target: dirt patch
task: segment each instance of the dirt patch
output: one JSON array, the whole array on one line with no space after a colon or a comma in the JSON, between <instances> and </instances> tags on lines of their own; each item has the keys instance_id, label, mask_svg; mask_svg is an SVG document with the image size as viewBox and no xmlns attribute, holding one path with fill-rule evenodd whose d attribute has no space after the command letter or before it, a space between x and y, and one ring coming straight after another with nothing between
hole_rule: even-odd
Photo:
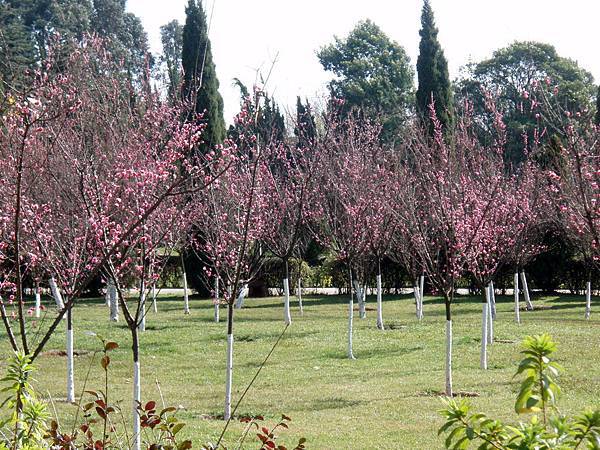
<instances>
[{"instance_id":1,"label":"dirt patch","mask_svg":"<svg viewBox=\"0 0 600 450\"><path fill-rule=\"evenodd\" d=\"M376 308L370 307L366 306L368 307L365 307L365 311L376 311ZM359 311L359 308L355 306L354 309L354 311Z\"/></svg>"},{"instance_id":2,"label":"dirt patch","mask_svg":"<svg viewBox=\"0 0 600 450\"><path fill-rule=\"evenodd\" d=\"M480 395L479 393L472 391L457 391L453 393L453 397L457 398L470 398L479 397ZM447 397L446 392L431 390L418 393L417 396L422 397Z\"/></svg>"},{"instance_id":3,"label":"dirt patch","mask_svg":"<svg viewBox=\"0 0 600 450\"><path fill-rule=\"evenodd\" d=\"M404 325L400 323L395 322L385 323L384 321L384 328L387 330L402 330L407 328L407 325Z\"/></svg>"},{"instance_id":4,"label":"dirt patch","mask_svg":"<svg viewBox=\"0 0 600 450\"><path fill-rule=\"evenodd\" d=\"M66 351L64 350L47 350L49 351L42 352L40 356L61 357L66 357ZM74 356L78 357L90 354L91 352L87 350L74 350L73 352Z\"/></svg>"},{"instance_id":5,"label":"dirt patch","mask_svg":"<svg viewBox=\"0 0 600 450\"><path fill-rule=\"evenodd\" d=\"M514 344L516 343L516 341L508 339L494 339L494 343Z\"/></svg>"}]
</instances>

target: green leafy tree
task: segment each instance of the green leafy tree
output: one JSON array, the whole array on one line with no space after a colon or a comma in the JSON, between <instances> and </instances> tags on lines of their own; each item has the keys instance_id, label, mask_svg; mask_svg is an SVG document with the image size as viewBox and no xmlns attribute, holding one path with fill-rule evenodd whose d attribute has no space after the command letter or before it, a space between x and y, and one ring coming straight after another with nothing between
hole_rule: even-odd
<instances>
[{"instance_id":1,"label":"green leafy tree","mask_svg":"<svg viewBox=\"0 0 600 450\"><path fill-rule=\"evenodd\" d=\"M517 42L495 51L489 59L467 66L467 74L457 85L457 96L462 100L467 100L473 104L474 112L484 126L489 126L494 119L488 114L485 103L486 94L492 95L499 110L503 112L507 133L509 155L512 162L519 162L524 158L523 149L523 136L526 132L531 140L533 130L538 124L535 110L528 107L527 97L535 90L535 85L539 83L549 84L556 91L555 100L560 109L572 111L593 111L593 103L596 89L593 83L593 76L574 61L560 56L552 45L542 42ZM546 133L548 140L552 139L553 133Z\"/></svg>"},{"instance_id":2,"label":"green leafy tree","mask_svg":"<svg viewBox=\"0 0 600 450\"><path fill-rule=\"evenodd\" d=\"M448 65L442 48L438 40L438 30L435 24L434 15L429 0L425 0L422 9L419 51L417 63L418 88L416 94L417 112L432 131L433 129L430 123L430 106L433 100L437 117L445 129L452 123L452 90L448 72Z\"/></svg>"},{"instance_id":3,"label":"green leafy tree","mask_svg":"<svg viewBox=\"0 0 600 450\"><path fill-rule=\"evenodd\" d=\"M89 31L92 6L88 0L1 0L0 5L0 75L6 85L18 88L23 84L27 84L26 69L30 68L46 57L50 41L55 36L60 35L63 40L67 41L74 38L80 38L85 31Z\"/></svg>"},{"instance_id":4,"label":"green leafy tree","mask_svg":"<svg viewBox=\"0 0 600 450\"><path fill-rule=\"evenodd\" d=\"M206 18L201 1L189 0L186 9L186 20L182 34L183 97L193 105L193 112L204 114L202 119L206 124L203 136L204 143L202 151L221 143L225 137L225 123L223 117L223 100L218 90L219 84L214 63L212 59L211 44L209 39Z\"/></svg>"},{"instance_id":5,"label":"green leafy tree","mask_svg":"<svg viewBox=\"0 0 600 450\"><path fill-rule=\"evenodd\" d=\"M336 77L329 84L331 96L345 100L342 113L348 114L352 109L360 109L368 118L381 120L383 127L383 139L391 140L395 132L412 110L414 90L413 78L414 72L410 64L410 60L404 48L392 40L372 21L366 20L358 23L345 39L335 38L335 42L320 49L317 55L325 70L333 72Z\"/></svg>"},{"instance_id":6,"label":"green leafy tree","mask_svg":"<svg viewBox=\"0 0 600 450\"><path fill-rule=\"evenodd\" d=\"M166 76L168 87L169 98L173 100L179 98L181 77L181 64L183 33L183 27L179 24L177 20L173 20L160 28L163 53L161 57L161 61L166 67Z\"/></svg>"},{"instance_id":7,"label":"green leafy tree","mask_svg":"<svg viewBox=\"0 0 600 450\"><path fill-rule=\"evenodd\" d=\"M5 83L17 87L27 84L26 69L33 67L45 58L51 41L59 37L65 42L81 39L86 32L94 32L108 41L107 47L116 59L124 59L126 72L132 81L140 80L146 72L146 67L152 63L148 49L147 38L140 19L133 14L125 11L126 0L0 0L0 73Z\"/></svg>"}]
</instances>

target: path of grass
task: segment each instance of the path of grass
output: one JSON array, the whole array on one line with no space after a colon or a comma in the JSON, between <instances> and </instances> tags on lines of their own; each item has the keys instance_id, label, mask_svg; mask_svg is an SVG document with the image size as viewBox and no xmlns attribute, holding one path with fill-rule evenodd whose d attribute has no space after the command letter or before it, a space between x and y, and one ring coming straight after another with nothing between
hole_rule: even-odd
<instances>
[{"instance_id":1,"label":"path of grass","mask_svg":"<svg viewBox=\"0 0 600 450\"><path fill-rule=\"evenodd\" d=\"M405 296L384 298L384 317L388 330L381 332L375 328L375 311L369 311L367 320L355 319L355 362L345 359L347 302L341 297L306 297L304 317L293 309L293 323L239 410L244 414L263 414L271 422L284 413L292 417L291 429L285 432L281 441L291 446L301 435L307 438L307 448L316 449L434 449L443 447L436 430L442 423L437 411L443 404L433 393L443 389L444 333L443 305L438 299L426 298L424 322L416 323L412 300ZM550 332L559 344L558 359L565 369L562 384L565 395L561 403L563 412L568 413L587 406L600 406L600 321L594 313L590 322L583 319L583 299L565 296L538 299L535 305L545 305L545 309L522 313L523 325L514 324L511 299L499 297L495 334L500 341L491 346L488 372L479 369L480 304L477 298L459 299L454 307L454 389L478 393L479 397L471 399L477 408L494 416L514 420L513 405L517 384L512 378L519 356L520 342L525 335ZM180 416L187 424L183 431L193 439L195 448L216 438L224 422L208 418L222 413L225 360L225 324L212 323L212 306L207 300L191 300L192 314L184 317L182 299L159 298L159 314L149 313L146 330L141 337L142 353L143 399L159 399L157 379L167 403L186 407ZM283 328L282 301L276 298L248 299L244 309L235 313L234 402L254 373ZM92 330L122 345L112 356L112 399L119 399L125 411L129 412L131 385L129 334L123 323L108 323L108 309L98 302L86 301L75 308L76 350L94 352L98 347L97 339L85 333ZM37 388L55 399L64 398L65 357L46 354L38 360ZM92 352L76 358L76 388L79 393L92 358ZM64 349L65 333L63 324L46 349ZM75 408L58 401L57 406L63 424L69 422ZM87 389L101 389L100 371L93 370ZM229 445L234 442L243 425L235 423L227 437Z\"/></svg>"}]
</instances>

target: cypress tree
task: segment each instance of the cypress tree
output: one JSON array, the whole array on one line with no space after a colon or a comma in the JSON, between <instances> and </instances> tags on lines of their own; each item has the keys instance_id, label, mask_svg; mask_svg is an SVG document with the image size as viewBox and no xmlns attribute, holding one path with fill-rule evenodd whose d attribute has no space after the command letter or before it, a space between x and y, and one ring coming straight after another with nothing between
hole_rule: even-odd
<instances>
[{"instance_id":1,"label":"cypress tree","mask_svg":"<svg viewBox=\"0 0 600 450\"><path fill-rule=\"evenodd\" d=\"M186 9L186 20L183 30L182 51L183 83L183 98L191 102L193 106L193 112L203 114L202 121L207 124L203 134L204 145L201 151L205 151L222 142L225 137L225 123L223 117L223 100L218 91L219 85L214 64L212 59L211 46L208 34L206 16L202 7L202 2L197 0L189 0Z\"/></svg>"},{"instance_id":2,"label":"cypress tree","mask_svg":"<svg viewBox=\"0 0 600 450\"><path fill-rule=\"evenodd\" d=\"M438 39L438 30L435 24L433 11L429 0L424 0L421 19L419 54L417 61L418 87L416 98L417 111L423 119L425 123L429 124L429 107L433 97L437 117L445 129L452 123L452 94L448 71L448 64Z\"/></svg>"},{"instance_id":3,"label":"cypress tree","mask_svg":"<svg viewBox=\"0 0 600 450\"><path fill-rule=\"evenodd\" d=\"M296 110L296 126L293 133L297 136L299 147L309 147L314 141L316 137L316 126L314 117L312 114L310 105L307 99L305 106L298 95L297 99Z\"/></svg>"},{"instance_id":4,"label":"cypress tree","mask_svg":"<svg viewBox=\"0 0 600 450\"><path fill-rule=\"evenodd\" d=\"M600 125L600 85L599 85L597 94L596 103L596 110L595 121L596 125Z\"/></svg>"}]
</instances>

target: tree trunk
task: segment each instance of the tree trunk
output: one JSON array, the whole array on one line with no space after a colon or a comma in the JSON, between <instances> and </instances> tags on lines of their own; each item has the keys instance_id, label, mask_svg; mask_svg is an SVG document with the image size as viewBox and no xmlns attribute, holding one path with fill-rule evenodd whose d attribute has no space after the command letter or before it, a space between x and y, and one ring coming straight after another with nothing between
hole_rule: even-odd
<instances>
[{"instance_id":1,"label":"tree trunk","mask_svg":"<svg viewBox=\"0 0 600 450\"><path fill-rule=\"evenodd\" d=\"M354 295L352 286L353 286L352 268L350 271L350 293L349 298L348 321L348 345L347 352L348 358L352 360L356 359L353 353L353 295Z\"/></svg>"},{"instance_id":2,"label":"tree trunk","mask_svg":"<svg viewBox=\"0 0 600 450\"><path fill-rule=\"evenodd\" d=\"M246 285L247 284L242 284L239 291L238 296L236 300L235 307L236 309L240 309L243 307Z\"/></svg>"},{"instance_id":3,"label":"tree trunk","mask_svg":"<svg viewBox=\"0 0 600 450\"><path fill-rule=\"evenodd\" d=\"M452 331L451 302L446 294L445 302L446 316L446 355L445 378L445 383L446 395L450 397L454 396L453 395L452 376L452 340L453 338Z\"/></svg>"},{"instance_id":4,"label":"tree trunk","mask_svg":"<svg viewBox=\"0 0 600 450\"><path fill-rule=\"evenodd\" d=\"M591 313L591 282L589 279L586 284L586 304L585 315L585 319L590 319Z\"/></svg>"},{"instance_id":5,"label":"tree trunk","mask_svg":"<svg viewBox=\"0 0 600 450\"><path fill-rule=\"evenodd\" d=\"M146 319L146 313L145 309L146 303L146 299L145 284L142 280L140 287L139 297L140 295L139 301L140 303L138 309L138 330L142 332L145 331Z\"/></svg>"},{"instance_id":6,"label":"tree trunk","mask_svg":"<svg viewBox=\"0 0 600 450\"><path fill-rule=\"evenodd\" d=\"M487 368L487 355L488 333L489 328L488 323L488 318L490 317L488 304L489 298L489 287L484 287L484 299L482 303L482 332L481 341L480 364L480 368L486 370Z\"/></svg>"},{"instance_id":7,"label":"tree trunk","mask_svg":"<svg viewBox=\"0 0 600 450\"><path fill-rule=\"evenodd\" d=\"M290 302L289 279L289 271L287 258L284 263L285 265L285 277L283 281L284 295L284 321L286 325L290 325L292 321L291 317L290 308Z\"/></svg>"},{"instance_id":8,"label":"tree trunk","mask_svg":"<svg viewBox=\"0 0 600 450\"><path fill-rule=\"evenodd\" d=\"M62 296L54 278L55 277L51 277L49 281L50 288L57 307L59 311L63 309L64 309L64 303L62 297Z\"/></svg>"},{"instance_id":9,"label":"tree trunk","mask_svg":"<svg viewBox=\"0 0 600 450\"><path fill-rule=\"evenodd\" d=\"M131 328L132 338L133 360L133 401L132 405L133 413L133 450L141 450L141 434L140 417L138 407L141 403L141 373L139 357L139 343L137 329L134 323Z\"/></svg>"},{"instance_id":10,"label":"tree trunk","mask_svg":"<svg viewBox=\"0 0 600 450\"><path fill-rule=\"evenodd\" d=\"M491 300L490 304L491 308L492 320L496 320L496 311L495 290L493 282L494 281L490 281L490 300Z\"/></svg>"},{"instance_id":11,"label":"tree trunk","mask_svg":"<svg viewBox=\"0 0 600 450\"><path fill-rule=\"evenodd\" d=\"M183 259L182 262L183 280L184 302L184 314L190 314L189 301L188 288L187 277L185 267L183 264Z\"/></svg>"},{"instance_id":12,"label":"tree trunk","mask_svg":"<svg viewBox=\"0 0 600 450\"><path fill-rule=\"evenodd\" d=\"M424 315L423 307L424 295L424 281L425 277L423 274L420 276L419 295L419 320L423 319Z\"/></svg>"},{"instance_id":13,"label":"tree trunk","mask_svg":"<svg viewBox=\"0 0 600 450\"><path fill-rule=\"evenodd\" d=\"M493 325L492 302L492 289L491 284L488 284L487 291L488 320L487 318L488 330L487 336L488 340L488 345L493 343Z\"/></svg>"},{"instance_id":14,"label":"tree trunk","mask_svg":"<svg viewBox=\"0 0 600 450\"><path fill-rule=\"evenodd\" d=\"M298 298L299 311L301 316L303 315L303 311L302 292L302 286L300 274L298 276L297 299Z\"/></svg>"},{"instance_id":15,"label":"tree trunk","mask_svg":"<svg viewBox=\"0 0 600 450\"><path fill-rule=\"evenodd\" d=\"M421 308L421 295L419 289L418 281L416 279L413 285L413 294L415 299L416 315L417 319L420 320L422 316L420 308Z\"/></svg>"},{"instance_id":16,"label":"tree trunk","mask_svg":"<svg viewBox=\"0 0 600 450\"><path fill-rule=\"evenodd\" d=\"M378 273L376 278L377 288L377 328L384 331L384 325L382 313L382 284L381 269L379 259L378 262Z\"/></svg>"},{"instance_id":17,"label":"tree trunk","mask_svg":"<svg viewBox=\"0 0 600 450\"><path fill-rule=\"evenodd\" d=\"M111 282L108 283L107 288L109 296L110 316L110 320L115 322L119 322L119 308L117 296L116 286Z\"/></svg>"},{"instance_id":18,"label":"tree trunk","mask_svg":"<svg viewBox=\"0 0 600 450\"><path fill-rule=\"evenodd\" d=\"M219 323L220 319L220 312L219 307L220 309L219 298L219 278L217 275L215 278L215 287L214 308L214 322Z\"/></svg>"},{"instance_id":19,"label":"tree trunk","mask_svg":"<svg viewBox=\"0 0 600 450\"><path fill-rule=\"evenodd\" d=\"M520 315L519 294L519 276L518 272L514 272L514 304L515 320L517 324L520 324Z\"/></svg>"},{"instance_id":20,"label":"tree trunk","mask_svg":"<svg viewBox=\"0 0 600 450\"><path fill-rule=\"evenodd\" d=\"M227 333L226 356L226 366L225 391L224 420L229 420L231 417L232 380L233 370L233 318L234 310L230 298L228 301L228 324Z\"/></svg>"},{"instance_id":21,"label":"tree trunk","mask_svg":"<svg viewBox=\"0 0 600 450\"><path fill-rule=\"evenodd\" d=\"M521 275L520 273L521 279L526 305L527 310L532 311L534 308L532 303L530 299L530 293L528 288L526 276L524 271L521 271Z\"/></svg>"},{"instance_id":22,"label":"tree trunk","mask_svg":"<svg viewBox=\"0 0 600 450\"><path fill-rule=\"evenodd\" d=\"M36 283L35 292L35 316L36 318L40 318L41 314L41 293L39 283Z\"/></svg>"},{"instance_id":23,"label":"tree trunk","mask_svg":"<svg viewBox=\"0 0 600 450\"><path fill-rule=\"evenodd\" d=\"M156 286L153 282L152 286L152 290L151 293L152 297L152 301L153 309L154 313L157 313L157 301L156 290Z\"/></svg>"},{"instance_id":24,"label":"tree trunk","mask_svg":"<svg viewBox=\"0 0 600 450\"><path fill-rule=\"evenodd\" d=\"M359 318L364 319L366 318L366 310L365 293L366 289L361 288L359 280L354 280L354 284L355 292L359 309Z\"/></svg>"},{"instance_id":25,"label":"tree trunk","mask_svg":"<svg viewBox=\"0 0 600 450\"><path fill-rule=\"evenodd\" d=\"M67 390L66 401L69 403L75 403L74 372L74 364L73 341L72 312L72 308L69 308L67 312L67 319L66 342L67 364Z\"/></svg>"}]
</instances>

